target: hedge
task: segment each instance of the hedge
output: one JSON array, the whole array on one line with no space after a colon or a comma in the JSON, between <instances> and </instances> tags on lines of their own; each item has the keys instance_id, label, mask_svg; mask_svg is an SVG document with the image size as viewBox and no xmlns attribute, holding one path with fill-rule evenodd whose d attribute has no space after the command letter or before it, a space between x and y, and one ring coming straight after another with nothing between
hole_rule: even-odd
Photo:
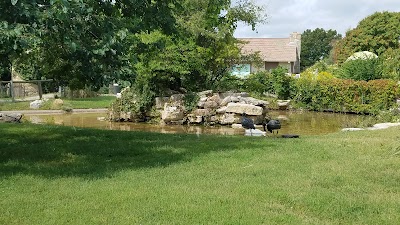
<instances>
[{"instance_id":1,"label":"hedge","mask_svg":"<svg viewBox=\"0 0 400 225\"><path fill-rule=\"evenodd\" d=\"M396 99L400 97L400 91L399 86L396 81L390 80L357 81L345 79L337 79L339 78L317 80L303 79L299 78L296 83L296 93L293 97L296 102L300 103L310 110L323 111L327 110L337 112L348 112L366 114L375 114L380 111L392 108L396 103Z\"/></svg>"}]
</instances>

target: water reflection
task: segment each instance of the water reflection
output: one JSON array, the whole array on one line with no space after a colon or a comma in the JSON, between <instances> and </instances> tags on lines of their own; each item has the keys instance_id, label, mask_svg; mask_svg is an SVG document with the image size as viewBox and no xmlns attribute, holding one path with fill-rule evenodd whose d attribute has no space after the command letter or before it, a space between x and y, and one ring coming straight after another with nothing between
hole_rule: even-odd
<instances>
[{"instance_id":1,"label":"water reflection","mask_svg":"<svg viewBox=\"0 0 400 225\"><path fill-rule=\"evenodd\" d=\"M24 118L33 123L42 124L46 123L69 126L86 127L110 130L139 131L144 131L164 133L181 133L204 134L239 135L244 135L244 129L234 129L229 126L201 126L175 125L171 126L154 124L136 123L119 123L100 120L106 115L97 113L74 113L72 114L42 115L25 115ZM344 127L354 126L366 117L356 115L328 113L306 112L278 111L272 111L268 114L273 118L277 118L282 122L282 127L279 134L290 134L311 135L332 133L339 131Z\"/></svg>"}]
</instances>

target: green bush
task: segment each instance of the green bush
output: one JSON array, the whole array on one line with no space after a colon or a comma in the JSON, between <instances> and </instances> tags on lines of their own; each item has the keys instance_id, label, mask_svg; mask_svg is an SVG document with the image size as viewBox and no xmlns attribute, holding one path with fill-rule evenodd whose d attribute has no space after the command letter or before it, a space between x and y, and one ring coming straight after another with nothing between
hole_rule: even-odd
<instances>
[{"instance_id":1,"label":"green bush","mask_svg":"<svg viewBox=\"0 0 400 225\"><path fill-rule=\"evenodd\" d=\"M192 92L185 94L185 95L183 99L184 100L184 104L186 111L190 112L196 109L197 107L197 103L198 103L200 98L198 94L197 96L197 93L193 93Z\"/></svg>"},{"instance_id":2,"label":"green bush","mask_svg":"<svg viewBox=\"0 0 400 225\"><path fill-rule=\"evenodd\" d=\"M359 59L349 60L342 64L339 71L339 76L344 79L363 80L367 81L371 80L383 78L382 77L379 67L379 60L376 58L369 58L367 59Z\"/></svg>"},{"instance_id":3,"label":"green bush","mask_svg":"<svg viewBox=\"0 0 400 225\"><path fill-rule=\"evenodd\" d=\"M376 114L380 111L390 109L396 104L396 100L400 95L399 87L395 81L390 80L357 81L346 79L336 79L338 78L329 79L313 80L302 78L296 81L296 94L294 98L297 102L309 109L318 111L329 110L337 112L350 112L359 113Z\"/></svg>"},{"instance_id":4,"label":"green bush","mask_svg":"<svg viewBox=\"0 0 400 225\"><path fill-rule=\"evenodd\" d=\"M251 74L243 80L243 90L250 93L255 95L260 96L264 93L275 93L273 85L273 78L271 74L267 72L263 71Z\"/></svg>"},{"instance_id":5,"label":"green bush","mask_svg":"<svg viewBox=\"0 0 400 225\"><path fill-rule=\"evenodd\" d=\"M255 95L260 96L266 93L276 94L279 99L288 99L292 96L294 88L294 78L287 74L287 69L282 67L278 67L270 72L263 71L252 74L243 80L243 90L250 93Z\"/></svg>"},{"instance_id":6,"label":"green bush","mask_svg":"<svg viewBox=\"0 0 400 225\"><path fill-rule=\"evenodd\" d=\"M279 67L271 71L271 74L273 83L273 87L275 91L275 93L279 99L289 99L292 95L294 88L293 84L295 79L291 76L287 74L287 69L286 69L282 67Z\"/></svg>"},{"instance_id":7,"label":"green bush","mask_svg":"<svg viewBox=\"0 0 400 225\"><path fill-rule=\"evenodd\" d=\"M382 72L382 77L387 79L400 80L400 48L395 49L389 48L379 57L380 59L380 63L379 65Z\"/></svg>"},{"instance_id":8,"label":"green bush","mask_svg":"<svg viewBox=\"0 0 400 225\"><path fill-rule=\"evenodd\" d=\"M230 75L224 77L215 84L215 91L223 92L228 91L244 91L244 84L246 79L243 79L234 75Z\"/></svg>"}]
</instances>

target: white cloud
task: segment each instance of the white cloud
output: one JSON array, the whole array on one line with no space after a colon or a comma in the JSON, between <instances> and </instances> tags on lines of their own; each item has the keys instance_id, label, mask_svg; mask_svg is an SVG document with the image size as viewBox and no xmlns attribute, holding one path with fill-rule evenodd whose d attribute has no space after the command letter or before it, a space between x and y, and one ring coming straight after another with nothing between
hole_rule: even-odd
<instances>
[{"instance_id":1,"label":"white cloud","mask_svg":"<svg viewBox=\"0 0 400 225\"><path fill-rule=\"evenodd\" d=\"M250 27L240 24L235 34L236 37L287 37L290 33L295 32L303 33L307 29L322 28L326 30L332 29L344 35L347 30L355 28L360 21L375 12L385 11L400 12L400 0L381 0L379 1L373 0L295 0L256 0L257 5L264 5L269 18L267 24L261 24L256 28L258 32L252 31Z\"/></svg>"}]
</instances>

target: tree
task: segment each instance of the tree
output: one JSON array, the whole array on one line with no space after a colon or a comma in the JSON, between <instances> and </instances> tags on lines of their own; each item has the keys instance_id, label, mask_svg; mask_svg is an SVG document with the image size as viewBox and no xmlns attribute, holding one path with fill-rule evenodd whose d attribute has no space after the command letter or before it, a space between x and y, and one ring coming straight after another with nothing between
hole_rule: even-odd
<instances>
[{"instance_id":1,"label":"tree","mask_svg":"<svg viewBox=\"0 0 400 225\"><path fill-rule=\"evenodd\" d=\"M105 84L122 79L135 81L136 73L133 66L138 61L136 51L142 47L138 44L141 40L135 35L142 32L149 33L156 29L168 34L173 34L176 26L172 11L179 8L179 0L136 1L126 0L85 0L48 0L37 4L36 8L40 8L39 12L35 12L35 22L39 30L34 33L39 41L36 45L29 47L29 57L20 58L20 63L26 65L41 65L37 68L28 68L27 72L37 71L26 76L26 78L34 78L38 77L53 78L58 85L66 85L73 89L80 89L86 87L97 89ZM26 9L28 13L34 12L33 8ZM19 4L22 0L10 0ZM131 48L138 45L138 49Z\"/></svg>"},{"instance_id":2,"label":"tree","mask_svg":"<svg viewBox=\"0 0 400 225\"><path fill-rule=\"evenodd\" d=\"M0 62L2 79L11 79L11 69L13 62L28 50L38 43L38 40L34 33L39 29L38 22L38 16L43 9L42 5L44 4L45 0L4 0L0 2Z\"/></svg>"},{"instance_id":3,"label":"tree","mask_svg":"<svg viewBox=\"0 0 400 225\"><path fill-rule=\"evenodd\" d=\"M389 48L380 56L380 64L379 64L383 79L384 78L391 79L399 81L400 79L400 48L395 49Z\"/></svg>"},{"instance_id":4,"label":"tree","mask_svg":"<svg viewBox=\"0 0 400 225\"><path fill-rule=\"evenodd\" d=\"M349 60L343 63L339 69L339 73L340 77L348 79L359 80L363 80L367 81L372 80L379 79L381 78L381 74L379 70L379 62L377 58L368 58L364 59L358 58L360 59Z\"/></svg>"},{"instance_id":5,"label":"tree","mask_svg":"<svg viewBox=\"0 0 400 225\"><path fill-rule=\"evenodd\" d=\"M196 1L184 0L180 3L181 9L173 11L176 24L175 29L166 31L161 29L149 31L144 31L131 35L140 40L131 48L136 56L131 58L138 61L132 63L136 74L134 90L139 99L137 108L143 114L152 103L152 97L172 91L177 92L187 91L192 92L207 89L213 89L217 87L220 80L229 75L231 66L242 59L237 41L233 36L238 21L244 21L253 27L264 17L261 15L262 9L247 0L240 1L238 5L231 6L231 0L200 0Z\"/></svg>"},{"instance_id":6,"label":"tree","mask_svg":"<svg viewBox=\"0 0 400 225\"><path fill-rule=\"evenodd\" d=\"M301 48L301 71L303 71L307 68L313 65L318 61L325 58L329 57L330 51L332 50L334 43L343 37L334 30L327 30L327 31L322 28L318 28L312 31L309 29L305 30L302 35Z\"/></svg>"},{"instance_id":7,"label":"tree","mask_svg":"<svg viewBox=\"0 0 400 225\"><path fill-rule=\"evenodd\" d=\"M339 63L345 62L344 61L355 52L366 51L373 52L379 56L389 48L395 49L399 48L400 26L400 12L376 12L359 22L358 26L354 29L347 32L345 37L336 44L334 48L334 59Z\"/></svg>"}]
</instances>

